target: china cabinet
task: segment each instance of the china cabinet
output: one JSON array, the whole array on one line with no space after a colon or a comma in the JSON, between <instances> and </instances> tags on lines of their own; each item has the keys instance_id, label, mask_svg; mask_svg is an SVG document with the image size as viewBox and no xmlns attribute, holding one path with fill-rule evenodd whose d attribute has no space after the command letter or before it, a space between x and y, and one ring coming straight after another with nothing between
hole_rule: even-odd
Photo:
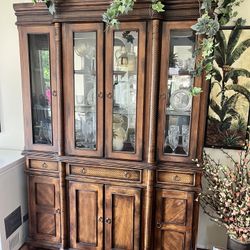
<instances>
[{"instance_id":1,"label":"china cabinet","mask_svg":"<svg viewBox=\"0 0 250 250\"><path fill-rule=\"evenodd\" d=\"M207 93L205 84L201 77L194 77L196 59L193 55L196 43L196 38L190 27L198 16L198 2L194 0L166 0L166 13L155 14L151 10L151 1L138 0L133 11L128 15L121 17L119 28L108 29L102 21L102 14L111 2L104 0L90 1L70 0L66 1L56 0L55 5L56 12L53 16L49 14L45 4L20 3L14 5L19 33L24 107L26 171L27 175L29 202L29 237L28 242L31 246L55 249L106 250L110 249L145 250L153 249L172 250L184 250L195 249L196 236L198 221L198 205L195 200L200 189L201 171L192 159L200 159L203 143ZM204 92L200 96L192 97L189 93L193 86L204 88Z\"/></svg>"}]
</instances>

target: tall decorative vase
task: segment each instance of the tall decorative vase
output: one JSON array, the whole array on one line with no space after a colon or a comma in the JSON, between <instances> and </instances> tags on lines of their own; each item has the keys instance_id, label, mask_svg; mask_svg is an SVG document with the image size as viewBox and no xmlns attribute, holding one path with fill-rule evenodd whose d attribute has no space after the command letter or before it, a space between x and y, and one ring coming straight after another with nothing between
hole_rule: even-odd
<instances>
[{"instance_id":1,"label":"tall decorative vase","mask_svg":"<svg viewBox=\"0 0 250 250\"><path fill-rule=\"evenodd\" d=\"M233 239L229 237L228 236L227 249L230 250L250 250L250 242L246 243L241 242L237 240Z\"/></svg>"}]
</instances>

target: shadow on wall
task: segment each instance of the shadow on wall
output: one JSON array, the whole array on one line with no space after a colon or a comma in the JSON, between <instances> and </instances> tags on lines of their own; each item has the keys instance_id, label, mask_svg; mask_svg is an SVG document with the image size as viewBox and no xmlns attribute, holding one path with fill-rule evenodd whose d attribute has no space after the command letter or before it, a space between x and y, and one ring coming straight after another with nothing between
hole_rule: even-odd
<instances>
[{"instance_id":1,"label":"shadow on wall","mask_svg":"<svg viewBox=\"0 0 250 250\"><path fill-rule=\"evenodd\" d=\"M199 220L200 222L198 236L197 248L209 249L213 249L213 246L220 248L226 249L227 242L227 238L226 231L224 227L221 227L210 219L210 217L205 214L204 213L202 209L200 208Z\"/></svg>"}]
</instances>

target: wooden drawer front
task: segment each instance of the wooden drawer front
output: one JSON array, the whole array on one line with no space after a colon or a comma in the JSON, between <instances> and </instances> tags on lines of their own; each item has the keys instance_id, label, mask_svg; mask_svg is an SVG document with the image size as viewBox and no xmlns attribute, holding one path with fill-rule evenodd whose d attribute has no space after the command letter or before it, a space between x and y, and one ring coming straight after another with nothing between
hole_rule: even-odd
<instances>
[{"instance_id":1,"label":"wooden drawer front","mask_svg":"<svg viewBox=\"0 0 250 250\"><path fill-rule=\"evenodd\" d=\"M58 171L58 166L57 162L40 161L36 160L30 160L29 167L30 169L45 170Z\"/></svg>"},{"instance_id":2,"label":"wooden drawer front","mask_svg":"<svg viewBox=\"0 0 250 250\"><path fill-rule=\"evenodd\" d=\"M195 174L193 173L189 173L171 172L162 170L158 170L157 173L157 183L164 184L176 184L183 185L194 186L195 184Z\"/></svg>"},{"instance_id":3,"label":"wooden drawer front","mask_svg":"<svg viewBox=\"0 0 250 250\"><path fill-rule=\"evenodd\" d=\"M83 166L85 167L77 166L70 166L70 174L75 175L79 175L89 177L94 177L104 179L109 179L126 181L130 182L141 182L141 177L142 171L140 170L129 170L125 169L109 168L97 167L93 167Z\"/></svg>"}]
</instances>

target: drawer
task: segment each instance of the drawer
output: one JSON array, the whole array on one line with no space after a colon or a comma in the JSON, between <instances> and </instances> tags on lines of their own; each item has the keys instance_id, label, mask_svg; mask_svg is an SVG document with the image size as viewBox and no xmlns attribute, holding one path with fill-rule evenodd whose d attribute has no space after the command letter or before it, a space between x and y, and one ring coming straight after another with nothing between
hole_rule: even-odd
<instances>
[{"instance_id":1,"label":"drawer","mask_svg":"<svg viewBox=\"0 0 250 250\"><path fill-rule=\"evenodd\" d=\"M39 170L43 170L58 171L58 166L57 162L40 161L38 160L30 160L29 163L29 168L32 169Z\"/></svg>"},{"instance_id":2,"label":"drawer","mask_svg":"<svg viewBox=\"0 0 250 250\"><path fill-rule=\"evenodd\" d=\"M134 182L141 183L142 179L142 170L131 170L116 168L98 167L82 166L70 165L69 170L70 175L76 175L88 177L93 178L103 179L116 180L130 182Z\"/></svg>"},{"instance_id":3,"label":"drawer","mask_svg":"<svg viewBox=\"0 0 250 250\"><path fill-rule=\"evenodd\" d=\"M157 183L162 184L175 184L191 186L195 186L195 173L184 173L171 171L161 170L157 170Z\"/></svg>"}]
</instances>

